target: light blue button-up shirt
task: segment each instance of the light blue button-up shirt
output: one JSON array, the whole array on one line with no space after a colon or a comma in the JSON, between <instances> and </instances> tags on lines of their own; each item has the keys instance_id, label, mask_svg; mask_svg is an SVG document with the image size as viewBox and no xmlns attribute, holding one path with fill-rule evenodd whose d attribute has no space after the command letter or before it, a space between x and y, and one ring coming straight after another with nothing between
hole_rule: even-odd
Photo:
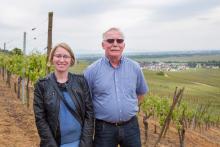
<instances>
[{"instance_id":1,"label":"light blue button-up shirt","mask_svg":"<svg viewBox=\"0 0 220 147\"><path fill-rule=\"evenodd\" d=\"M121 58L119 66L115 68L111 65L107 57L103 57L98 60L88 67L84 73L85 77L87 80L91 91L95 114L96 118L99 119L110 122L115 122L126 121L130 119L131 117L135 116L138 109L138 101L137 96L145 94L149 90L146 83L141 69L138 63L132 60L125 57Z\"/></svg>"}]
</instances>

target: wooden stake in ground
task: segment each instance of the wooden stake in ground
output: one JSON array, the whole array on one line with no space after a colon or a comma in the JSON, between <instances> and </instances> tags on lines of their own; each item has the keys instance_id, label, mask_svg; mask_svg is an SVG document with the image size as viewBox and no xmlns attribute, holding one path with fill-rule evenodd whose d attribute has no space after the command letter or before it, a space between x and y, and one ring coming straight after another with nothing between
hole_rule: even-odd
<instances>
[{"instance_id":1,"label":"wooden stake in ground","mask_svg":"<svg viewBox=\"0 0 220 147\"><path fill-rule=\"evenodd\" d=\"M173 102L170 108L170 110L164 122L164 125L163 125L157 141L156 141L155 145L156 147L159 142L160 142L161 138L169 127L169 126L171 119L173 111L177 103L177 102L181 100L184 89L185 88L180 89L177 93L177 89L179 88L176 87L173 98Z\"/></svg>"},{"instance_id":2,"label":"wooden stake in ground","mask_svg":"<svg viewBox=\"0 0 220 147\"><path fill-rule=\"evenodd\" d=\"M46 64L47 64L49 57L50 52L52 47L52 33L53 19L53 12L49 12L48 15L48 34L47 49L47 53ZM50 71L50 69L47 65L46 67L46 73L47 75Z\"/></svg>"},{"instance_id":3,"label":"wooden stake in ground","mask_svg":"<svg viewBox=\"0 0 220 147\"><path fill-rule=\"evenodd\" d=\"M148 124L148 120L153 114L151 111L149 114L145 113L143 119L144 129L145 135L145 139L144 144L146 144L148 139L148 127L149 129Z\"/></svg>"}]
</instances>

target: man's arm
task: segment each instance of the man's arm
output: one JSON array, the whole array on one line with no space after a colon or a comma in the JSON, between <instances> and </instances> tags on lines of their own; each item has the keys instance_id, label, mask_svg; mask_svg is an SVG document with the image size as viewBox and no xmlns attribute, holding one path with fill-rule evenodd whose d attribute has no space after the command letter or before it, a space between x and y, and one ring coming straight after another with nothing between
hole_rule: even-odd
<instances>
[{"instance_id":1,"label":"man's arm","mask_svg":"<svg viewBox=\"0 0 220 147\"><path fill-rule=\"evenodd\" d=\"M144 96L146 95L142 94L144 95L140 95L136 96L138 97L138 106L140 107L144 100Z\"/></svg>"}]
</instances>

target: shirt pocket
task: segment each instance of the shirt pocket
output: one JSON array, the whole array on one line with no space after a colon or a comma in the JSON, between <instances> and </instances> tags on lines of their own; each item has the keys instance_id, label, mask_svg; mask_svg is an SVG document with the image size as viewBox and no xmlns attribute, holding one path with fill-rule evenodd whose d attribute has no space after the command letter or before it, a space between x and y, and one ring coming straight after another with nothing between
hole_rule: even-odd
<instances>
[{"instance_id":1,"label":"shirt pocket","mask_svg":"<svg viewBox=\"0 0 220 147\"><path fill-rule=\"evenodd\" d=\"M134 97L135 97L136 93L136 80L134 76L125 75L123 78L123 91L125 96Z\"/></svg>"},{"instance_id":2,"label":"shirt pocket","mask_svg":"<svg viewBox=\"0 0 220 147\"><path fill-rule=\"evenodd\" d=\"M93 93L94 91L98 96L103 95L108 95L112 94L113 90L115 86L114 80L113 78L111 79L106 79L108 80L104 79L105 80L100 79L96 80L94 84L94 89Z\"/></svg>"}]
</instances>

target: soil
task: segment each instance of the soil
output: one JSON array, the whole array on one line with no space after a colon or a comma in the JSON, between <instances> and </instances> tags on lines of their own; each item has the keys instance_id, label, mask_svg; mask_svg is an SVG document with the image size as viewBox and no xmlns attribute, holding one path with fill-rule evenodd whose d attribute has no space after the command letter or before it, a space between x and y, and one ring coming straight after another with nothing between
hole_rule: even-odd
<instances>
[{"instance_id":1,"label":"soil","mask_svg":"<svg viewBox=\"0 0 220 147\"><path fill-rule=\"evenodd\" d=\"M202 131L198 130L194 130L190 128L189 127L186 131L185 140L185 147L220 147L220 128L212 128L205 130L207 129L202 129ZM142 122L142 118L140 114L139 117L139 121L141 132L142 147L153 147L158 138L160 132L160 128L158 123L152 120L149 120L149 126L148 139L146 143L143 141L145 141L144 132L144 125ZM167 132L166 137L162 138L159 145L157 146L162 147L180 147L178 133L176 128L171 124L168 131ZM155 134L155 123L156 125L156 130L157 130Z\"/></svg>"},{"instance_id":2,"label":"soil","mask_svg":"<svg viewBox=\"0 0 220 147\"><path fill-rule=\"evenodd\" d=\"M28 107L22 103L21 99L18 99L13 89L8 87L0 75L0 147L39 147L39 139L35 124L32 106L33 99L30 100L30 106ZM207 130L203 129L202 131L198 130L187 129L186 132L185 147L220 147L220 128L211 128ZM145 144L144 130L144 126L142 122L142 114L139 114L139 122L141 130L141 134L142 144L143 147L153 147L159 135L160 129L158 123L152 120L149 120L149 136L147 141ZM163 138L158 146L161 147L179 147L179 140L177 132L172 124L169 129L165 138ZM154 131L156 123L157 132L155 133Z\"/></svg>"},{"instance_id":3,"label":"soil","mask_svg":"<svg viewBox=\"0 0 220 147\"><path fill-rule=\"evenodd\" d=\"M27 108L26 105L23 105L20 99L17 99L16 95L11 88L8 87L1 77L0 80L0 147L35 147L39 146L39 139L35 125L35 120L34 120L32 108Z\"/></svg>"}]
</instances>

